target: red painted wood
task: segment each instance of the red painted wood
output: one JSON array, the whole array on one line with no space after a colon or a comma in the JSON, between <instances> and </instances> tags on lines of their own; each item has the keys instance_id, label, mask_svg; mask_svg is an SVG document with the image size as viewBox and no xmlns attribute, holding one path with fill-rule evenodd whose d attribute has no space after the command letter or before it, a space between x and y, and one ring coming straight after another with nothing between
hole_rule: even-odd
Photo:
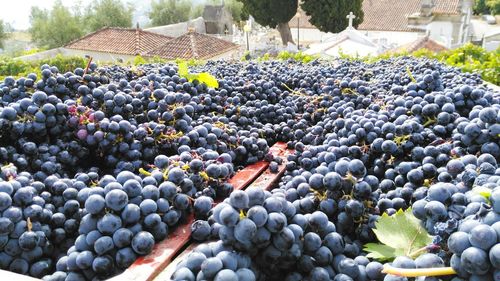
<instances>
[{"instance_id":1,"label":"red painted wood","mask_svg":"<svg viewBox=\"0 0 500 281\"><path fill-rule=\"evenodd\" d=\"M256 178L252 179L253 182L247 187L257 186L264 189L269 190L273 189L277 184L279 180L282 176L286 170L286 165L287 161L286 158L288 154L293 153L293 150L286 150L286 144L282 143L277 143L271 148L271 152L274 156L278 156L283 158L283 163L279 167L278 173L272 173L267 169ZM178 255L153 281L163 281L170 280L172 275L175 271L177 264L199 244L197 243L193 243Z\"/></svg>"},{"instance_id":2,"label":"red painted wood","mask_svg":"<svg viewBox=\"0 0 500 281\"><path fill-rule=\"evenodd\" d=\"M171 277L175 271L178 264L190 253L199 245L199 243L193 242L183 251L170 262L167 267L162 270L155 278L154 281L164 281L171 280Z\"/></svg>"},{"instance_id":3,"label":"red painted wood","mask_svg":"<svg viewBox=\"0 0 500 281\"><path fill-rule=\"evenodd\" d=\"M144 281L148 281L152 280L168 265L181 249L185 247L190 240L190 227L193 220L192 214L185 223L177 226L171 234L164 240L154 246L152 253L146 256L139 257L125 272L109 280L118 281L125 280ZM243 189L251 183L263 172L269 167L269 162L261 161L254 164L250 165L239 171L228 181L233 185L234 190L239 190ZM286 143L278 143L269 149L274 155L283 153L286 149ZM217 200L216 203L218 203L222 200Z\"/></svg>"},{"instance_id":4,"label":"red painted wood","mask_svg":"<svg viewBox=\"0 0 500 281\"><path fill-rule=\"evenodd\" d=\"M293 153L293 150L280 150L275 156L280 156L283 160L282 165L279 165L277 173L273 173L268 169L257 178L249 187L253 187L255 186L263 189L270 190L276 187L279 181L285 172L286 171L287 157L290 153Z\"/></svg>"}]
</instances>

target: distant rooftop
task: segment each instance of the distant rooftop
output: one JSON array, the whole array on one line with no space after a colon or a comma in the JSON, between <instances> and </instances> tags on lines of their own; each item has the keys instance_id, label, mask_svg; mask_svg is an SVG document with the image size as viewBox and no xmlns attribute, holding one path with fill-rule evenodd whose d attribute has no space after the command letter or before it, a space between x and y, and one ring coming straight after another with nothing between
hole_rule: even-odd
<instances>
[{"instance_id":1,"label":"distant rooftop","mask_svg":"<svg viewBox=\"0 0 500 281\"><path fill-rule=\"evenodd\" d=\"M102 52L129 55L141 55L148 52L169 41L172 40L172 37L166 36L151 32L145 31L141 29L125 28L110 28L106 27L89 34L73 41L64 46L64 48L81 50Z\"/></svg>"},{"instance_id":2,"label":"distant rooftop","mask_svg":"<svg viewBox=\"0 0 500 281\"><path fill-rule=\"evenodd\" d=\"M409 26L407 17L413 14L420 12L421 6L421 0L364 0L362 6L364 14L364 19L357 29L362 30L391 31L415 31ZM462 0L435 0L432 12L435 15L455 15L460 14L460 7ZM300 28L316 28L309 22L310 16L307 16L303 10L299 22L295 16L289 23L290 27L294 28L299 23Z\"/></svg>"},{"instance_id":3,"label":"distant rooftop","mask_svg":"<svg viewBox=\"0 0 500 281\"><path fill-rule=\"evenodd\" d=\"M427 36L425 36L405 45L403 45L395 49L388 51L391 52L395 52L393 53L401 52L405 51L410 53L416 51L420 49L426 49L436 53L439 52L444 51L449 49L434 40L431 39Z\"/></svg>"},{"instance_id":4,"label":"distant rooftop","mask_svg":"<svg viewBox=\"0 0 500 281\"><path fill-rule=\"evenodd\" d=\"M147 53L146 56L158 56L167 59L174 59L178 58L185 59L208 59L225 53L238 48L238 45L228 41L220 39L216 37L191 31L170 41Z\"/></svg>"},{"instance_id":5,"label":"distant rooftop","mask_svg":"<svg viewBox=\"0 0 500 281\"><path fill-rule=\"evenodd\" d=\"M63 48L70 49L135 56L137 55L153 57L158 56L165 59L209 59L225 53L229 51L237 49L239 45L233 43L216 37L198 33L192 29L180 36L175 38L140 29L120 28L103 28L71 42Z\"/></svg>"}]
</instances>

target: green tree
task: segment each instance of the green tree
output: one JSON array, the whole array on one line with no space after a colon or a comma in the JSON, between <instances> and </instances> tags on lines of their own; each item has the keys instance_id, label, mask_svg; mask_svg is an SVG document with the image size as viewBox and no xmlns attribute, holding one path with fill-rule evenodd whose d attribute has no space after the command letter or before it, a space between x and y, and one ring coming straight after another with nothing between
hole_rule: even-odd
<instances>
[{"instance_id":1,"label":"green tree","mask_svg":"<svg viewBox=\"0 0 500 281\"><path fill-rule=\"evenodd\" d=\"M486 0L475 0L473 10L474 14L489 14L489 9L487 5L486 4Z\"/></svg>"},{"instance_id":2,"label":"green tree","mask_svg":"<svg viewBox=\"0 0 500 281\"><path fill-rule=\"evenodd\" d=\"M486 3L486 4L491 12L491 14L496 15L500 14L500 0L487 0Z\"/></svg>"},{"instance_id":3,"label":"green tree","mask_svg":"<svg viewBox=\"0 0 500 281\"><path fill-rule=\"evenodd\" d=\"M133 10L132 6L125 5L122 1L118 0L95 0L90 4L89 4L86 10L85 17L85 22L88 27L90 32L98 30L104 27L132 27L132 16Z\"/></svg>"},{"instance_id":4,"label":"green tree","mask_svg":"<svg viewBox=\"0 0 500 281\"><path fill-rule=\"evenodd\" d=\"M196 16L196 13L202 14L196 8L196 6L192 7L189 1L183 0L158 0L158 2L153 0L151 3L151 12L149 13L149 17L153 26L158 26L165 25L182 22L189 20L191 16Z\"/></svg>"},{"instance_id":5,"label":"green tree","mask_svg":"<svg viewBox=\"0 0 500 281\"><path fill-rule=\"evenodd\" d=\"M310 18L310 22L320 30L324 32L330 32L337 33L343 31L348 25L349 20L346 17L351 11L356 17L353 22L354 27L357 27L363 20L364 14L362 8L362 4L363 0L304 0L301 5L301 7Z\"/></svg>"},{"instance_id":6,"label":"green tree","mask_svg":"<svg viewBox=\"0 0 500 281\"><path fill-rule=\"evenodd\" d=\"M4 41L8 38L8 34L5 27L7 27L6 26L3 21L3 20L0 19L0 48L3 49L4 47Z\"/></svg>"},{"instance_id":7,"label":"green tree","mask_svg":"<svg viewBox=\"0 0 500 281\"><path fill-rule=\"evenodd\" d=\"M31 10L30 19L31 27L29 31L33 41L40 47L53 48L62 46L71 41L80 37L84 34L84 29L80 18L71 13L69 9L61 4L61 0L57 0L54 4L51 10L41 9L37 7L32 7Z\"/></svg>"},{"instance_id":8,"label":"green tree","mask_svg":"<svg viewBox=\"0 0 500 281\"><path fill-rule=\"evenodd\" d=\"M289 42L294 43L288 22L290 21L297 12L298 4L297 0L237 0L244 4L243 10L248 11L259 25L275 28L279 31L283 45L285 45Z\"/></svg>"}]
</instances>

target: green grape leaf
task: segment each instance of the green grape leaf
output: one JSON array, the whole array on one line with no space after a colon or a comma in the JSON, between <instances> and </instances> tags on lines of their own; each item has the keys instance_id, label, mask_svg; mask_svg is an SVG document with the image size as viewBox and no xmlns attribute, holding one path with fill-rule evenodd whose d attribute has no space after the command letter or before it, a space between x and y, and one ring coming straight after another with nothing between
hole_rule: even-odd
<instances>
[{"instance_id":1,"label":"green grape leaf","mask_svg":"<svg viewBox=\"0 0 500 281\"><path fill-rule=\"evenodd\" d=\"M188 70L188 66L186 62L182 62L178 63L178 72L179 76L184 77L188 77L189 73Z\"/></svg>"},{"instance_id":2,"label":"green grape leaf","mask_svg":"<svg viewBox=\"0 0 500 281\"><path fill-rule=\"evenodd\" d=\"M212 75L206 72L203 72L198 74L196 79L201 83L205 83L208 87L214 88L218 88L219 86L217 79Z\"/></svg>"},{"instance_id":3,"label":"green grape leaf","mask_svg":"<svg viewBox=\"0 0 500 281\"><path fill-rule=\"evenodd\" d=\"M395 249L386 245L381 244L377 243L368 243L364 245L364 251L368 252L367 257L370 258L382 261L391 260L395 258L397 256L395 252Z\"/></svg>"},{"instance_id":4,"label":"green grape leaf","mask_svg":"<svg viewBox=\"0 0 500 281\"><path fill-rule=\"evenodd\" d=\"M491 195L492 190L486 187L478 186L472 189L473 192L482 196L488 200L490 200L489 199Z\"/></svg>"},{"instance_id":5,"label":"green grape leaf","mask_svg":"<svg viewBox=\"0 0 500 281\"><path fill-rule=\"evenodd\" d=\"M419 220L414 216L410 208L405 211L401 210L397 211L394 215L390 216L385 213L378 219L373 230L379 242L380 242L387 247L382 247L374 248L372 244L368 250L372 249L376 249L377 251L375 255L379 257L379 259L391 259L396 256L405 255L413 258L422 253L421 249L432 243L432 238L421 225ZM393 253L386 248L388 247L393 249Z\"/></svg>"},{"instance_id":6,"label":"green grape leaf","mask_svg":"<svg viewBox=\"0 0 500 281\"><path fill-rule=\"evenodd\" d=\"M193 73L189 73L188 66L187 62L183 61L182 61L178 63L178 74L182 77L183 77L187 78L191 83L193 80L197 80L201 83L205 83L208 87L214 88L218 88L219 86L217 79L214 76L207 72L197 73L191 74Z\"/></svg>"}]
</instances>

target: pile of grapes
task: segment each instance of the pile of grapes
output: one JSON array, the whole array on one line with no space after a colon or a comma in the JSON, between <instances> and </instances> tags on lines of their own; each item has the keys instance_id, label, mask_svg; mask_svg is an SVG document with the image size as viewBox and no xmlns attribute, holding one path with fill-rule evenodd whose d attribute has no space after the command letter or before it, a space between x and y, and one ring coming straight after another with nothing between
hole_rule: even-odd
<instances>
[{"instance_id":1,"label":"pile of grapes","mask_svg":"<svg viewBox=\"0 0 500 281\"><path fill-rule=\"evenodd\" d=\"M177 65L150 64L131 69L124 67L99 67L92 62L89 68L61 74L56 67L42 65L41 78L34 74L18 79L7 77L0 85L0 268L46 280L103 280L122 272L140 256L150 253L155 243L167 238L169 232L193 213L196 219L192 226L192 239L202 243L178 265L171 279L230 281L274 280L399 281L415 279L404 272L429 272L422 280L500 280L500 94L485 86L479 75L464 73L431 60L406 57L381 61L370 65L359 62L340 61L334 64L316 61L306 64L291 61L245 62L209 62L190 71L206 71L218 78L219 88L213 89L198 81L179 77ZM434 240L417 252L388 259L367 257L366 244L378 241L373 229L382 214L392 215L408 208ZM270 161L270 170L275 173L286 159L286 171L277 188L269 192L256 188L235 192L228 181L239 169L261 160ZM279 141L285 142L295 152L283 160L269 153L269 146ZM452 267L452 275L432 276L432 268ZM382 273L384 266L392 268L395 275ZM216 197L224 201L214 207Z\"/></svg>"}]
</instances>

